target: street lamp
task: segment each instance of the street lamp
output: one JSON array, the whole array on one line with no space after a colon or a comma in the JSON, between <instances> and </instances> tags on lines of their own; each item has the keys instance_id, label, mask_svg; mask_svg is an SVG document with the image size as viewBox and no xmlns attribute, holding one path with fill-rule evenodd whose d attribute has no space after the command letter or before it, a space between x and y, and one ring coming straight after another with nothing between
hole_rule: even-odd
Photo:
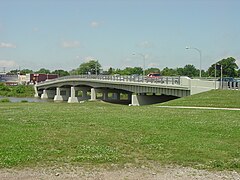
<instances>
[{"instance_id":1,"label":"street lamp","mask_svg":"<svg viewBox=\"0 0 240 180\"><path fill-rule=\"evenodd\" d=\"M223 88L223 78L222 80L223 72L223 68L221 64L217 63L215 65L215 90L216 88L216 72L218 68L216 68L220 66L221 73L220 71L221 74L220 77L220 87Z\"/></svg>"},{"instance_id":2,"label":"street lamp","mask_svg":"<svg viewBox=\"0 0 240 180\"><path fill-rule=\"evenodd\" d=\"M145 76L145 62L146 58L144 54L138 53L134 53L131 55L139 55L143 57L143 76Z\"/></svg>"},{"instance_id":3,"label":"street lamp","mask_svg":"<svg viewBox=\"0 0 240 180\"><path fill-rule=\"evenodd\" d=\"M202 55L201 50L197 49L199 48L191 47L186 47L186 49L193 49L199 52L200 58L200 74L199 75L201 79L201 71L202 67L201 69L202 63Z\"/></svg>"}]
</instances>

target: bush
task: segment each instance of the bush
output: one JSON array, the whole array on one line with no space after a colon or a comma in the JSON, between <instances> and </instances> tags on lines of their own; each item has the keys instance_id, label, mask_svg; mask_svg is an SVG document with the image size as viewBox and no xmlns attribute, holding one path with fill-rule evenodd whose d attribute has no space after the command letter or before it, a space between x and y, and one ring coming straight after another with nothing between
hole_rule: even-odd
<instances>
[{"instance_id":1,"label":"bush","mask_svg":"<svg viewBox=\"0 0 240 180\"><path fill-rule=\"evenodd\" d=\"M25 86L21 85L20 85L16 87L16 93L22 94L25 93L26 89L25 91Z\"/></svg>"},{"instance_id":2,"label":"bush","mask_svg":"<svg viewBox=\"0 0 240 180\"><path fill-rule=\"evenodd\" d=\"M2 98L4 99L0 99L1 104L2 103L7 102L12 102L7 98Z\"/></svg>"},{"instance_id":3,"label":"bush","mask_svg":"<svg viewBox=\"0 0 240 180\"><path fill-rule=\"evenodd\" d=\"M4 84L2 83L0 83L0 91L10 91L10 88Z\"/></svg>"}]
</instances>

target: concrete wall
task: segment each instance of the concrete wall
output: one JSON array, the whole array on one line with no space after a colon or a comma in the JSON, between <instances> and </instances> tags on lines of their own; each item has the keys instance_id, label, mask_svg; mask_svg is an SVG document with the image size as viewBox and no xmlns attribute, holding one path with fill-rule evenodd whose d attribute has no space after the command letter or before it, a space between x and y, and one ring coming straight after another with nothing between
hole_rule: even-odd
<instances>
[{"instance_id":1,"label":"concrete wall","mask_svg":"<svg viewBox=\"0 0 240 180\"><path fill-rule=\"evenodd\" d=\"M175 99L178 98L174 96L160 95L132 95L132 101L131 105L136 106L151 104L160 103Z\"/></svg>"},{"instance_id":2,"label":"concrete wall","mask_svg":"<svg viewBox=\"0 0 240 180\"><path fill-rule=\"evenodd\" d=\"M190 95L197 94L203 92L209 91L213 89L219 89L220 84L219 81L211 81L196 79L192 79L188 77L181 77L181 80L180 81L182 86L185 86L189 88L190 90Z\"/></svg>"}]
</instances>

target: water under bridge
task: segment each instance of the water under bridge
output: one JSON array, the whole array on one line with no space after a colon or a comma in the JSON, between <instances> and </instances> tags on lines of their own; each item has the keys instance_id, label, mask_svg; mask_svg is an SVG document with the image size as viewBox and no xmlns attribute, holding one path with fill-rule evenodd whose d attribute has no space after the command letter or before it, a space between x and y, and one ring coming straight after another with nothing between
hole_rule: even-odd
<instances>
[{"instance_id":1,"label":"water under bridge","mask_svg":"<svg viewBox=\"0 0 240 180\"><path fill-rule=\"evenodd\" d=\"M98 75L78 75L74 76L67 76L55 79L42 82L35 85L35 96L38 97L52 99L55 101L66 101L69 103L76 103L87 100L91 100L93 101L99 99L106 101L118 103L124 103L132 105L141 105L164 102L165 101L180 97L183 97L203 92L208 91L212 89L218 89L220 84L218 81L213 81L196 79L192 79L188 77L169 77L151 78L144 76L120 76Z\"/></svg>"}]
</instances>

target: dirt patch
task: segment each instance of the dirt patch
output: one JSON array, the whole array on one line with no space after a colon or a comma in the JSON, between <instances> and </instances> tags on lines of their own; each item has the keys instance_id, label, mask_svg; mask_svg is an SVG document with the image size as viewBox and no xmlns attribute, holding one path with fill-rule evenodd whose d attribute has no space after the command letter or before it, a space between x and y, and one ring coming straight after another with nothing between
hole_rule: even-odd
<instances>
[{"instance_id":1,"label":"dirt patch","mask_svg":"<svg viewBox=\"0 0 240 180\"><path fill-rule=\"evenodd\" d=\"M198 170L191 168L187 167L154 167L148 168L143 166L139 168L132 167L118 168L103 169L103 168L88 169L80 167L56 168L44 168L22 169L0 169L0 179L3 180L35 180L33 179L41 180L45 179L50 180L61 180L65 179L70 180L76 179L87 180L143 180L147 179L156 180L162 179L167 180L203 180L207 179L212 180L227 180L231 179L236 180L240 180L240 174L234 171L214 171Z\"/></svg>"}]
</instances>

